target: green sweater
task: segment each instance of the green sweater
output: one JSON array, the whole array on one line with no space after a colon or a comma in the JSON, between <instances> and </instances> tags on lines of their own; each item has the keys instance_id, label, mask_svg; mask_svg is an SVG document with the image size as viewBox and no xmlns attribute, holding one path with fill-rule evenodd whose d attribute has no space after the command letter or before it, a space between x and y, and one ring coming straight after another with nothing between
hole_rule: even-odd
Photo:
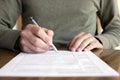
<instances>
[{"instance_id":1,"label":"green sweater","mask_svg":"<svg viewBox=\"0 0 120 80\"><path fill-rule=\"evenodd\" d=\"M73 37L77 34L81 32L86 32L91 34L101 41L105 49L108 49L113 48L119 44L120 42L120 17L118 11L117 1L115 0L0 0L0 48L6 48L12 50L14 50L14 47L17 39L18 39L20 32L19 30L14 30L12 29L16 22L19 16L22 15L23 23L23 29L24 29L26 25L31 23L31 21L29 19L31 16L35 18L35 19L39 25L46 28L51 29L55 32L54 38L53 42L57 44L58 43L66 44L70 42ZM97 16L100 18L102 27L103 29L103 33L100 35L97 34L96 22Z\"/></svg>"}]
</instances>

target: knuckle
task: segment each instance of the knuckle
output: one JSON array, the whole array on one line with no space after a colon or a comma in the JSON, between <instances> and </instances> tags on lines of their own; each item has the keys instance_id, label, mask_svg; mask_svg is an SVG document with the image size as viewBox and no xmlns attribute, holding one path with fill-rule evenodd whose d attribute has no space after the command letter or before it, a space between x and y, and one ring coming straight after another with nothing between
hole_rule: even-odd
<instances>
[{"instance_id":1,"label":"knuckle","mask_svg":"<svg viewBox=\"0 0 120 80\"><path fill-rule=\"evenodd\" d=\"M35 32L36 35L38 35L42 34L42 30L40 29L36 29Z\"/></svg>"},{"instance_id":2,"label":"knuckle","mask_svg":"<svg viewBox=\"0 0 120 80\"><path fill-rule=\"evenodd\" d=\"M81 34L85 34L85 32L81 32Z\"/></svg>"},{"instance_id":3,"label":"knuckle","mask_svg":"<svg viewBox=\"0 0 120 80\"><path fill-rule=\"evenodd\" d=\"M25 28L25 29L29 29L32 25L33 24L28 24Z\"/></svg>"},{"instance_id":4,"label":"knuckle","mask_svg":"<svg viewBox=\"0 0 120 80\"><path fill-rule=\"evenodd\" d=\"M87 35L88 37L92 37L92 36L89 32Z\"/></svg>"},{"instance_id":5,"label":"knuckle","mask_svg":"<svg viewBox=\"0 0 120 80\"><path fill-rule=\"evenodd\" d=\"M25 31L23 31L25 30L21 31L20 35L22 36L25 35Z\"/></svg>"},{"instance_id":6,"label":"knuckle","mask_svg":"<svg viewBox=\"0 0 120 80\"><path fill-rule=\"evenodd\" d=\"M54 35L54 31L53 30L49 30L49 33L52 35Z\"/></svg>"},{"instance_id":7,"label":"knuckle","mask_svg":"<svg viewBox=\"0 0 120 80\"><path fill-rule=\"evenodd\" d=\"M24 30L20 32L20 36L23 37L27 36L27 32L28 31Z\"/></svg>"}]
</instances>

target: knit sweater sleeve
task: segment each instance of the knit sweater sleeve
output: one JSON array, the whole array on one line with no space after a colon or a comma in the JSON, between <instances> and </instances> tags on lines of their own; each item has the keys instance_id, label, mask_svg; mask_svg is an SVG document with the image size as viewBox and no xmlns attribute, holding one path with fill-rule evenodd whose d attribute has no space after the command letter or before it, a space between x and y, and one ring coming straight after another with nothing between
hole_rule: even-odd
<instances>
[{"instance_id":1,"label":"knit sweater sleeve","mask_svg":"<svg viewBox=\"0 0 120 80\"><path fill-rule=\"evenodd\" d=\"M0 48L4 48L12 50L15 50L14 47L15 44L17 39L18 39L20 31L18 30L13 30L14 25L15 25L18 18L21 13L21 0L0 0Z\"/></svg>"},{"instance_id":2,"label":"knit sweater sleeve","mask_svg":"<svg viewBox=\"0 0 120 80\"><path fill-rule=\"evenodd\" d=\"M120 17L118 9L117 0L101 0L100 5L100 9L98 13L99 17L101 21L101 26L102 24L103 31L101 35L97 35L96 37L101 41L105 49L108 49L113 48L117 46L118 46L118 45L120 42Z\"/></svg>"}]
</instances>

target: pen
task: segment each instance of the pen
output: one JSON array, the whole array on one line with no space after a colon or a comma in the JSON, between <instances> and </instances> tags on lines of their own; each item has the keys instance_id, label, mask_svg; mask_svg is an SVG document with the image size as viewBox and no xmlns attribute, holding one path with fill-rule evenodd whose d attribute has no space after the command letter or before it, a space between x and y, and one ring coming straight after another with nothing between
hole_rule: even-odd
<instances>
[{"instance_id":1,"label":"pen","mask_svg":"<svg viewBox=\"0 0 120 80\"><path fill-rule=\"evenodd\" d=\"M52 42L51 46L56 53L58 53L58 51L54 44ZM38 28L39 26L35 20L34 21L33 17L30 17L31 20Z\"/></svg>"}]
</instances>

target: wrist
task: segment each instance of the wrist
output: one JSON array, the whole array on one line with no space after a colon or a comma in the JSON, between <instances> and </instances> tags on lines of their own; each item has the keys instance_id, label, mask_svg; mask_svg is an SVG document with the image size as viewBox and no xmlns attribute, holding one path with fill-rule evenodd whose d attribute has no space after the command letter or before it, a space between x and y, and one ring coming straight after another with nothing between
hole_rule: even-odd
<instances>
[{"instance_id":1,"label":"wrist","mask_svg":"<svg viewBox=\"0 0 120 80\"><path fill-rule=\"evenodd\" d=\"M21 51L19 44L20 37L19 36L15 43L14 48L15 50L20 51Z\"/></svg>"}]
</instances>

